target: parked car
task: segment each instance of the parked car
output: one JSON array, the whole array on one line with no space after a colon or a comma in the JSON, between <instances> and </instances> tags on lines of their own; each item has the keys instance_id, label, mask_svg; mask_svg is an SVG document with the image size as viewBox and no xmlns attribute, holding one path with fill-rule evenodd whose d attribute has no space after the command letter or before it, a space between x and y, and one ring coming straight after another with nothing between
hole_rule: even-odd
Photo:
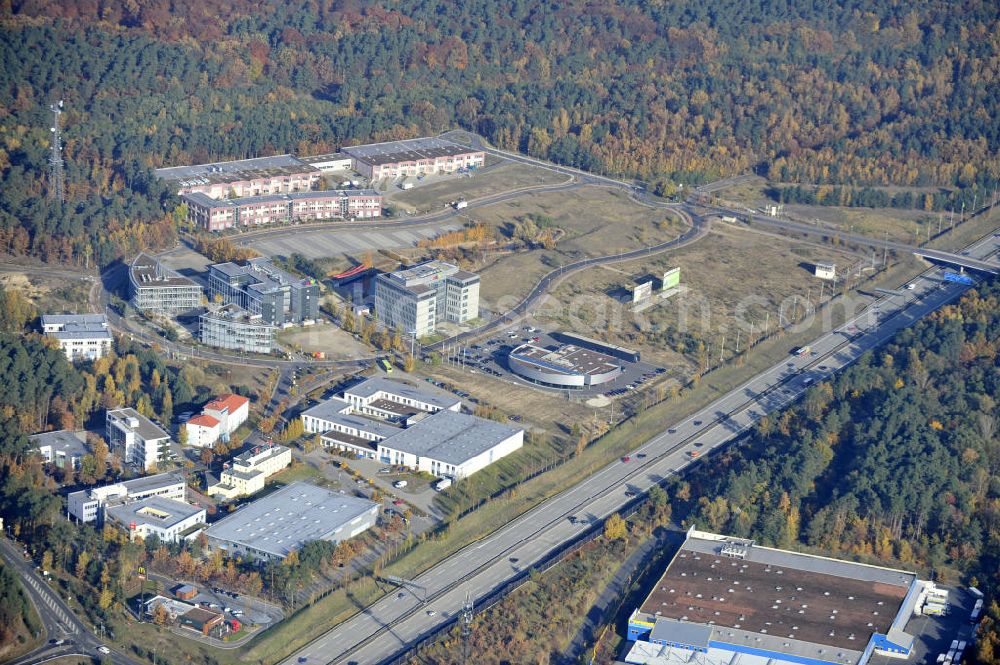
<instances>
[{"instance_id":1,"label":"parked car","mask_svg":"<svg viewBox=\"0 0 1000 665\"><path fill-rule=\"evenodd\" d=\"M401 489L407 487L408 483L406 480L399 480L395 482L394 481L393 486L394 488Z\"/></svg>"}]
</instances>

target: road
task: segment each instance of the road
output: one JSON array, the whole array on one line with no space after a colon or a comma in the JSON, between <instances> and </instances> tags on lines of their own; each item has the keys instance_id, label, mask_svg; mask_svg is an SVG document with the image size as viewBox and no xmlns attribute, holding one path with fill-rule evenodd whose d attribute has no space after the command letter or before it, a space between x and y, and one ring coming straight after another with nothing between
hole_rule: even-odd
<instances>
[{"instance_id":1,"label":"road","mask_svg":"<svg viewBox=\"0 0 1000 665\"><path fill-rule=\"evenodd\" d=\"M651 256L670 250L682 247L698 240L708 233L709 223L705 217L693 217L678 209L676 212L689 224L688 230L671 240L652 246L615 254L578 260L551 271L544 276L521 302L504 315L472 330L432 344L423 346L424 351L435 351L470 339L477 338L517 322L520 317L527 314L530 310L555 283L577 272L591 267L613 264Z\"/></svg>"},{"instance_id":2,"label":"road","mask_svg":"<svg viewBox=\"0 0 1000 665\"><path fill-rule=\"evenodd\" d=\"M21 580L24 588L42 620L49 642L16 659L9 661L7 665L36 665L56 657L78 655L87 657L108 658L116 665L142 665L141 663L113 650L106 656L102 656L96 649L102 645L112 646L110 642L100 641L72 611L51 585L35 572L33 562L23 556L20 548L5 536L0 535L0 555ZM60 646L53 643L59 640L65 640Z\"/></svg>"},{"instance_id":3,"label":"road","mask_svg":"<svg viewBox=\"0 0 1000 665\"><path fill-rule=\"evenodd\" d=\"M626 493L643 492L696 462L691 453L705 456L755 424L765 414L781 408L796 400L811 385L850 363L933 310L957 298L968 287L942 282L933 269L913 281L915 288L881 300L837 329L824 334L811 344L812 353L788 357L691 416L661 432L633 453L631 462L616 461L517 518L484 539L471 544L417 577L415 582L426 590L426 603L409 591L389 594L300 650L283 663L293 665L302 657L313 663L379 663L389 661L423 636L456 619L467 593L473 599L480 598L520 573L523 567L539 562L633 500ZM982 259L1000 250L1000 238L990 236L968 250L971 256Z\"/></svg>"},{"instance_id":4,"label":"road","mask_svg":"<svg viewBox=\"0 0 1000 665\"><path fill-rule=\"evenodd\" d=\"M959 264L966 268L995 275L1000 269L995 263L979 260L970 255L914 246L909 244L859 234L839 229L793 221L786 218L754 214L752 224L769 226L785 232L836 237L845 242L880 249L910 253L933 261ZM715 211L721 214L732 214L744 217L747 211L706 204L699 207Z\"/></svg>"}]
</instances>

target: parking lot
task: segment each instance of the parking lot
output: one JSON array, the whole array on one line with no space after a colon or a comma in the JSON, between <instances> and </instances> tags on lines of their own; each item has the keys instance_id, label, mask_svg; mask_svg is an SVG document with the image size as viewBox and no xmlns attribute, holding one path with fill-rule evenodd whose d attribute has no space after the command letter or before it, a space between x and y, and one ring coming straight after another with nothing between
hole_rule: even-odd
<instances>
[{"instance_id":1,"label":"parking lot","mask_svg":"<svg viewBox=\"0 0 1000 665\"><path fill-rule=\"evenodd\" d=\"M973 643L973 627L968 620L975 601L973 594L966 589L959 587L947 587L949 594L948 602L949 612L941 616L932 616L918 615L912 616L906 625L905 631L914 636L914 645L912 654L906 662L916 665L935 665L939 655L948 652L953 641L966 642L966 648L971 650ZM875 653L870 660L870 665L893 665L899 663L899 659Z\"/></svg>"},{"instance_id":2,"label":"parking lot","mask_svg":"<svg viewBox=\"0 0 1000 665\"><path fill-rule=\"evenodd\" d=\"M562 344L551 335L532 326L514 327L476 344L445 349L443 361L451 365L461 367L473 373L481 373L536 389L559 392L567 392L584 397L602 395L609 398L621 396L639 388L659 375L665 373L664 369L647 363L622 361L623 371L611 381L597 385L584 387L562 388L535 383L512 372L508 364L507 355L519 345L529 342L542 347L556 347ZM475 403L475 398L459 390L454 392L458 396Z\"/></svg>"}]
</instances>

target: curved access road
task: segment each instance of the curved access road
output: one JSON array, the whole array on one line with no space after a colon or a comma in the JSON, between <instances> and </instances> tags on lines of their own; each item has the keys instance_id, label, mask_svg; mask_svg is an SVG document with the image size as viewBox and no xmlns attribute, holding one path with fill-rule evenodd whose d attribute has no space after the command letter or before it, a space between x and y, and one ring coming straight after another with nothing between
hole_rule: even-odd
<instances>
[{"instance_id":1,"label":"curved access road","mask_svg":"<svg viewBox=\"0 0 1000 665\"><path fill-rule=\"evenodd\" d=\"M582 259L560 267L547 273L535 286L521 302L502 316L474 329L423 347L427 351L437 351L448 345L459 343L478 337L514 323L528 312L547 293L550 288L566 277L591 267L620 263L651 256L688 245L702 238L709 232L710 224L705 217L691 215L682 209L674 209L689 226L688 230L671 240L652 246L616 254Z\"/></svg>"}]
</instances>

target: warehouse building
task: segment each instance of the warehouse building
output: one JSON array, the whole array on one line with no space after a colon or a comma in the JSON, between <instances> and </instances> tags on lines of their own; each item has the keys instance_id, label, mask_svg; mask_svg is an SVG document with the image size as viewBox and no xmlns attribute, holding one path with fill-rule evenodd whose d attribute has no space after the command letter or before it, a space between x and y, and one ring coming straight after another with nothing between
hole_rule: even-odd
<instances>
[{"instance_id":1,"label":"warehouse building","mask_svg":"<svg viewBox=\"0 0 1000 665\"><path fill-rule=\"evenodd\" d=\"M706 665L727 665L734 662L749 665L865 665L874 653L897 658L908 658L915 638L904 630L924 586L914 573L760 546L751 541L698 531L691 527L682 546L644 602L629 616L628 639L635 641L624 662L645 665L679 665L697 661Z\"/></svg>"},{"instance_id":2,"label":"warehouse building","mask_svg":"<svg viewBox=\"0 0 1000 665\"><path fill-rule=\"evenodd\" d=\"M376 277L375 302L376 314L379 320L402 333L423 336L432 333L441 322L463 323L479 317L479 301L480 279L478 275L441 261L432 260L396 272L381 274Z\"/></svg>"},{"instance_id":3,"label":"warehouse building","mask_svg":"<svg viewBox=\"0 0 1000 665\"><path fill-rule=\"evenodd\" d=\"M68 495L68 514L83 523L103 521L105 506L130 501L137 501L151 497L158 497L184 502L186 495L186 483L182 475L166 473L152 476L138 478L121 482L74 492Z\"/></svg>"},{"instance_id":4,"label":"warehouse building","mask_svg":"<svg viewBox=\"0 0 1000 665\"><path fill-rule=\"evenodd\" d=\"M143 471L153 468L168 451L170 436L166 431L132 408L124 408L106 411L106 437L111 451L117 454L123 463Z\"/></svg>"},{"instance_id":5,"label":"warehouse building","mask_svg":"<svg viewBox=\"0 0 1000 665\"><path fill-rule=\"evenodd\" d=\"M225 464L218 483L209 485L206 492L211 496L218 496L228 499L255 494L264 488L267 478L291 465L291 451L288 447L270 444L254 447L232 458L230 462Z\"/></svg>"},{"instance_id":6,"label":"warehouse building","mask_svg":"<svg viewBox=\"0 0 1000 665\"><path fill-rule=\"evenodd\" d=\"M159 261L141 252L133 261L129 269L129 295L131 304L140 311L157 314L170 315L188 311L202 306L203 294L201 287L195 282L162 265Z\"/></svg>"},{"instance_id":7,"label":"warehouse building","mask_svg":"<svg viewBox=\"0 0 1000 665\"><path fill-rule=\"evenodd\" d=\"M226 199L215 199L201 193L184 194L181 198L187 205L189 222L207 231L220 231L228 229L305 221L343 219L371 219L381 217L382 195L373 190L325 190L287 194L276 194Z\"/></svg>"},{"instance_id":8,"label":"warehouse building","mask_svg":"<svg viewBox=\"0 0 1000 665\"><path fill-rule=\"evenodd\" d=\"M197 530L198 526L206 523L206 510L199 506L194 506L181 501L155 496L132 502L108 506L105 513L107 520L128 531L132 539L138 538L147 539L154 536L163 542L178 542Z\"/></svg>"},{"instance_id":9,"label":"warehouse building","mask_svg":"<svg viewBox=\"0 0 1000 665\"><path fill-rule=\"evenodd\" d=\"M102 357L113 349L113 337L108 327L107 317L103 314L71 314L69 315L42 315L41 320L42 332L48 337L57 341L69 361L84 360L94 360Z\"/></svg>"},{"instance_id":10,"label":"warehouse building","mask_svg":"<svg viewBox=\"0 0 1000 665\"><path fill-rule=\"evenodd\" d=\"M212 306L205 312L199 316L199 341L203 344L215 347L252 353L269 354L274 350L277 326L265 323L262 314L253 314L235 304Z\"/></svg>"},{"instance_id":11,"label":"warehouse building","mask_svg":"<svg viewBox=\"0 0 1000 665\"><path fill-rule=\"evenodd\" d=\"M46 462L62 469L79 470L83 456L90 452L86 444L86 431L78 431L62 430L35 434L28 437L32 446Z\"/></svg>"},{"instance_id":12,"label":"warehouse building","mask_svg":"<svg viewBox=\"0 0 1000 665\"><path fill-rule=\"evenodd\" d=\"M224 304L234 304L254 315L260 315L264 324L279 326L316 320L319 310L319 284L315 279L298 277L278 268L267 257L251 259L243 266L230 262L211 265L209 269L209 287L212 298L219 297Z\"/></svg>"},{"instance_id":13,"label":"warehouse building","mask_svg":"<svg viewBox=\"0 0 1000 665\"><path fill-rule=\"evenodd\" d=\"M378 443L377 448L377 458L384 463L404 466L419 471L425 471L437 476L445 476L458 479L467 477L505 456L523 447L523 429L515 428L493 421L449 410L443 410L423 419Z\"/></svg>"},{"instance_id":14,"label":"warehouse building","mask_svg":"<svg viewBox=\"0 0 1000 665\"><path fill-rule=\"evenodd\" d=\"M430 137L363 145L343 148L341 152L350 156L354 170L373 181L382 178L392 178L456 172L465 169L474 169L482 167L485 162L485 152L464 147L439 138Z\"/></svg>"},{"instance_id":15,"label":"warehouse building","mask_svg":"<svg viewBox=\"0 0 1000 665\"><path fill-rule=\"evenodd\" d=\"M322 171L288 154L274 156L205 164L162 168L155 170L156 176L172 183L179 195L194 193L201 193L213 199L219 199L290 193L310 190L321 180Z\"/></svg>"},{"instance_id":16,"label":"warehouse building","mask_svg":"<svg viewBox=\"0 0 1000 665\"><path fill-rule=\"evenodd\" d=\"M536 383L563 388L574 387L582 388L604 384L615 380L623 372L622 361L602 353L569 344L560 345L549 348L526 342L508 353L508 367L515 374Z\"/></svg>"},{"instance_id":17,"label":"warehouse building","mask_svg":"<svg viewBox=\"0 0 1000 665\"><path fill-rule=\"evenodd\" d=\"M229 556L262 560L283 559L309 541L322 540L336 543L357 536L376 524L379 507L377 503L321 488L300 480L245 506L208 528L206 532L211 546L224 552Z\"/></svg>"}]
</instances>

